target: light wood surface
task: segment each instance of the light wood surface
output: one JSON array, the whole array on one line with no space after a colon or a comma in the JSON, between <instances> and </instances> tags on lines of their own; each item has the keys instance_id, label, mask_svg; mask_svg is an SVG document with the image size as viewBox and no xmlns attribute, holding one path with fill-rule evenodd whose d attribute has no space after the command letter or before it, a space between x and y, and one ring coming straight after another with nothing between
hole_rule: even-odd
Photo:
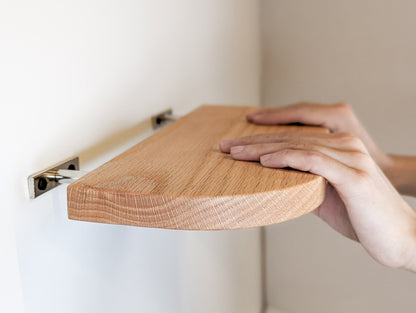
<instances>
[{"instance_id":1,"label":"light wood surface","mask_svg":"<svg viewBox=\"0 0 416 313\"><path fill-rule=\"evenodd\" d=\"M259 109L254 107L215 106L202 106L184 117L160 130L152 136L68 186L68 215L70 219L106 223L161 228L196 230L234 229L256 227L285 221L306 214L319 206L323 201L325 190L325 181L322 177L292 170L283 170L264 168L257 162L234 161L230 156L219 151L218 144L221 139L232 138L254 134L284 131L290 129L298 131L324 131L317 127L283 126L262 126L246 123L245 116L248 112Z\"/></svg>"}]
</instances>

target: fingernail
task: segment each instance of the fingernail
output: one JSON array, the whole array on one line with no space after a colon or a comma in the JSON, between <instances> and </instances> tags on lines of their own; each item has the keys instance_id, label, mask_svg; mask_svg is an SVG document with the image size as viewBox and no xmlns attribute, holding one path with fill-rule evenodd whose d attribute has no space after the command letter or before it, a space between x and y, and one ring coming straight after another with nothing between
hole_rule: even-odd
<instances>
[{"instance_id":1,"label":"fingernail","mask_svg":"<svg viewBox=\"0 0 416 313\"><path fill-rule=\"evenodd\" d=\"M233 146L235 147L231 147L231 153L233 154L237 154L243 151L244 149L244 147L242 146Z\"/></svg>"}]
</instances>

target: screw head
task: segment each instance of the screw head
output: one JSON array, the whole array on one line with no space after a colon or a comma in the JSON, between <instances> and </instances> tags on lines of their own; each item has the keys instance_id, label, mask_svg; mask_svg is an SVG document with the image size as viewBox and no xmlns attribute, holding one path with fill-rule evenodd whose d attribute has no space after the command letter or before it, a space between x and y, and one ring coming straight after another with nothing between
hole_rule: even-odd
<instances>
[{"instance_id":1,"label":"screw head","mask_svg":"<svg viewBox=\"0 0 416 313\"><path fill-rule=\"evenodd\" d=\"M41 177L41 178L38 179L38 183L37 185L38 189L43 191L44 190L47 188L48 183L46 179Z\"/></svg>"}]
</instances>

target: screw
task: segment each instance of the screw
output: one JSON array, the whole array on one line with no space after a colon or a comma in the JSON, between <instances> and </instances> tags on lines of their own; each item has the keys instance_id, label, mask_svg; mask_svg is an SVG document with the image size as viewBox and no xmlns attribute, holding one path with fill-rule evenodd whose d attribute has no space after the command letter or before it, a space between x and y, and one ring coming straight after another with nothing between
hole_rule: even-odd
<instances>
[{"instance_id":1,"label":"screw","mask_svg":"<svg viewBox=\"0 0 416 313\"><path fill-rule=\"evenodd\" d=\"M43 190L42 191L46 189L47 187L48 182L47 181L45 178L40 178L38 179L38 183L37 185L39 190Z\"/></svg>"}]
</instances>

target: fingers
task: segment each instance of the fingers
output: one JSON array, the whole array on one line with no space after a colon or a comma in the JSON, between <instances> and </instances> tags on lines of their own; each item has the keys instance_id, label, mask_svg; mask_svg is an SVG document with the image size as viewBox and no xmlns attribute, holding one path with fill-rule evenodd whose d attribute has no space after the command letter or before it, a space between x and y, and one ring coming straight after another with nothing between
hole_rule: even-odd
<instances>
[{"instance_id":1,"label":"fingers","mask_svg":"<svg viewBox=\"0 0 416 313\"><path fill-rule=\"evenodd\" d=\"M248 145L260 143L269 143L276 142L283 139L285 135L284 133L276 133L272 134L258 134L256 135L237 138L231 139L226 139L221 141L219 146L221 151L226 153L230 153L230 148L234 146Z\"/></svg>"},{"instance_id":2,"label":"fingers","mask_svg":"<svg viewBox=\"0 0 416 313\"><path fill-rule=\"evenodd\" d=\"M340 103L329 105L302 102L292 105L274 108L265 109L254 112L247 115L247 120L253 123L269 125L281 124L300 123L310 125L322 126L328 128L333 133L341 133L348 132L361 139L367 148L367 150L381 168L385 170L388 169L391 162L390 158L380 149L359 121L351 108L347 103Z\"/></svg>"},{"instance_id":3,"label":"fingers","mask_svg":"<svg viewBox=\"0 0 416 313\"><path fill-rule=\"evenodd\" d=\"M342 187L346 182L351 183L358 182L362 173L362 172L347 165L319 151L291 149L285 149L273 153L264 155L260 157L260 161L263 166L273 168L283 168L288 167L322 176L325 178L336 188Z\"/></svg>"},{"instance_id":4,"label":"fingers","mask_svg":"<svg viewBox=\"0 0 416 313\"><path fill-rule=\"evenodd\" d=\"M263 156L286 150L300 150L321 153L329 157L349 166L360 170L364 170L368 168L371 161L371 159L368 154L360 151L346 151L335 149L334 148L314 143L304 142L288 142L270 143L241 146L235 146L231 147L230 152L231 156L236 160L255 161L259 161Z\"/></svg>"},{"instance_id":5,"label":"fingers","mask_svg":"<svg viewBox=\"0 0 416 313\"><path fill-rule=\"evenodd\" d=\"M299 103L297 104L269 109L264 109L247 115L247 121L255 123L269 125L281 124L300 123L310 125L323 126L328 128L333 132L342 131L345 126L344 124L349 120L353 120L355 117L350 107L345 103L341 103L330 105L323 105L312 103Z\"/></svg>"},{"instance_id":6,"label":"fingers","mask_svg":"<svg viewBox=\"0 0 416 313\"><path fill-rule=\"evenodd\" d=\"M361 178L366 172L378 169L373 160L369 155L362 141L355 137L349 134L332 134L310 133L303 134L299 137L299 132L285 132L279 133L253 136L227 140L221 142L221 150L225 152L230 152L231 156L237 160L260 161L263 166L278 168L290 167L296 169L313 173L324 177L335 186L339 186L346 181L352 182Z\"/></svg>"},{"instance_id":7,"label":"fingers","mask_svg":"<svg viewBox=\"0 0 416 313\"><path fill-rule=\"evenodd\" d=\"M219 146L221 151L226 153L230 153L232 147L237 146L245 146L261 144L276 143L290 143L288 142L325 146L344 151L360 151L366 153L367 151L365 145L356 137L348 133L336 133L332 134L311 132L311 133L304 132L300 133L295 131L290 131L288 132L284 132L269 134L262 134L232 139L226 139L221 141Z\"/></svg>"}]
</instances>

